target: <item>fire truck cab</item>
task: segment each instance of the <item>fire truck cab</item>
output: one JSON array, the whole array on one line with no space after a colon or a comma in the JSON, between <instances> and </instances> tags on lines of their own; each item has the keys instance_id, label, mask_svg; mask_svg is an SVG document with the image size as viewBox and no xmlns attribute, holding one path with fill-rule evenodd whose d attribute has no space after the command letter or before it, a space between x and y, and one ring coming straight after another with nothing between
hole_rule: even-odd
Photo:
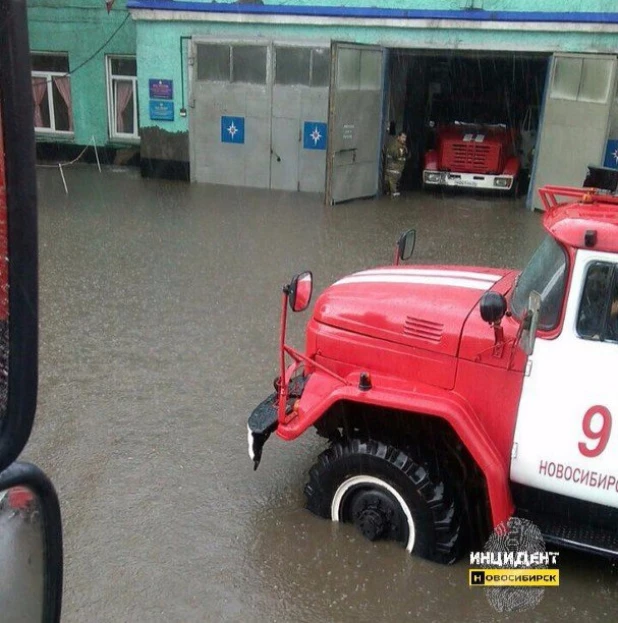
<instances>
[{"instance_id":1,"label":"fire truck cab","mask_svg":"<svg viewBox=\"0 0 618 623\"><path fill-rule=\"evenodd\" d=\"M286 310L301 311L308 307L312 292L312 273L300 273L283 289L279 370L274 392L253 411L248 422L249 453L257 469L264 444L272 433L290 442L312 427L329 443L311 470L305 490L308 510L330 520L354 523L367 539L394 539L413 554L448 565L458 559L467 544L482 543L495 527L516 515L535 522L547 542L613 557L618 554L618 429L612 419L618 415L618 394L614 386L618 364L618 197L596 188L542 187L545 238L523 271L471 266L424 266L400 265L413 253L414 231L399 239L394 264L345 276L320 294L307 327L304 354L285 344Z\"/></svg>"}]
</instances>

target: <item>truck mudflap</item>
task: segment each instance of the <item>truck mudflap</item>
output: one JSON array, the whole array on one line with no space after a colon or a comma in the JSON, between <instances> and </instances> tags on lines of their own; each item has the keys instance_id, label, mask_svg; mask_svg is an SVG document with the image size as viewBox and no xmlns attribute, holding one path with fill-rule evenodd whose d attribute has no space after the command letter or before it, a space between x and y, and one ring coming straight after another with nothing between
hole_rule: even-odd
<instances>
[{"instance_id":1,"label":"truck mudflap","mask_svg":"<svg viewBox=\"0 0 618 623\"><path fill-rule=\"evenodd\" d=\"M278 424L278 394L275 392L270 395L255 408L249 417L247 426L248 434L248 453L254 464L254 471L257 469L261 460L263 447L272 433L276 431ZM305 386L311 375L302 375L291 379L288 386L288 393L286 409L286 414L291 413L294 404L302 395Z\"/></svg>"}]
</instances>

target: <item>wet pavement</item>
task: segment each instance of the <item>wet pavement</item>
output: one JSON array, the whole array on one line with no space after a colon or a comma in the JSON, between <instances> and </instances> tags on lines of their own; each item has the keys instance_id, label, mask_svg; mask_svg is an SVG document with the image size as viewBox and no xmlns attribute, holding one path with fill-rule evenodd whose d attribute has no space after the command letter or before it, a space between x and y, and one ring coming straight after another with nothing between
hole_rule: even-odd
<instances>
[{"instance_id":1,"label":"wet pavement","mask_svg":"<svg viewBox=\"0 0 618 623\"><path fill-rule=\"evenodd\" d=\"M64 622L344 621L552 621L563 620L616 621L617 577L605 561L564 552L561 558L561 588L550 588L534 613L507 616L496 614L480 590L467 587L467 560L452 567L438 566L410 557L395 544L367 542L352 528L316 518L304 509L303 488L308 470L324 443L312 432L292 444L273 438L267 443L260 469L254 473L246 449L246 421L251 409L269 393L276 373L280 288L296 271L312 269L318 293L335 279L355 270L391 263L397 234L411 226L417 229L416 261L522 267L542 236L539 215L527 212L519 201L494 201L467 195L445 197L415 194L397 200L363 201L331 208L323 206L319 196L195 185L140 178L138 172L80 167L67 170L68 197L56 170L39 169L40 237L40 383L38 417L23 459L35 462L52 477L61 498L65 536ZM307 312L290 318L290 341L301 347Z\"/></svg>"}]
</instances>

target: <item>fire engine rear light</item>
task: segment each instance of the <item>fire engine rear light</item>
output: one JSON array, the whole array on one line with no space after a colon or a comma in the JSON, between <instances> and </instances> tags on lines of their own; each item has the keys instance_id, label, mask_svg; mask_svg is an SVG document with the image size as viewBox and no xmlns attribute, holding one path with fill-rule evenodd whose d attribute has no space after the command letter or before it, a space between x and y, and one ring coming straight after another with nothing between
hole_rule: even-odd
<instances>
[{"instance_id":1,"label":"fire engine rear light","mask_svg":"<svg viewBox=\"0 0 618 623\"><path fill-rule=\"evenodd\" d=\"M508 177L496 177L494 180L494 186L504 188L509 188L512 182L512 178Z\"/></svg>"},{"instance_id":2,"label":"fire engine rear light","mask_svg":"<svg viewBox=\"0 0 618 623\"><path fill-rule=\"evenodd\" d=\"M424 174L424 178L426 183L432 183L436 184L440 183L441 179L441 174L438 172L427 172L427 170Z\"/></svg>"}]
</instances>

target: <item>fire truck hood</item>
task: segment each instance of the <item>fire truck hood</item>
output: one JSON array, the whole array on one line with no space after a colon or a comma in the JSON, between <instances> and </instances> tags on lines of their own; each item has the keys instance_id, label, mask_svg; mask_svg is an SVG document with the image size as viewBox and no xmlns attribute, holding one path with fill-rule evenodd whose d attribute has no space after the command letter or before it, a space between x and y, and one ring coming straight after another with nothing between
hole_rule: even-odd
<instances>
[{"instance_id":1,"label":"fire truck hood","mask_svg":"<svg viewBox=\"0 0 618 623\"><path fill-rule=\"evenodd\" d=\"M505 293L509 286L499 284L511 271L473 267L392 266L358 272L339 280L322 293L315 305L314 318L318 322L352 332L396 343L456 356L463 326L468 316L486 291L493 290Z\"/></svg>"}]
</instances>

